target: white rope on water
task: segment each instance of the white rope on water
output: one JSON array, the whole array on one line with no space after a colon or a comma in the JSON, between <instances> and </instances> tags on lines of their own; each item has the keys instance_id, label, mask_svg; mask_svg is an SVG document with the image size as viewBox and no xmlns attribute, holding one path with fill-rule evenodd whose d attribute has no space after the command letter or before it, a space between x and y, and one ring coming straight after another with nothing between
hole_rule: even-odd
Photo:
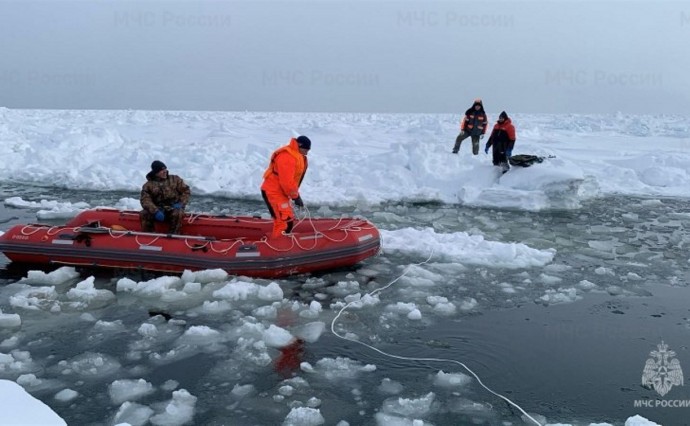
<instances>
[{"instance_id":1,"label":"white rope on water","mask_svg":"<svg viewBox=\"0 0 690 426\"><path fill-rule=\"evenodd\" d=\"M465 364L456 360L444 358L410 357L392 354L384 351L361 341L357 340L338 334L335 330L335 325L340 315L358 300L356 300L346 304L338 313L331 322L331 332L338 338L364 346L380 354L390 358L409 361L430 362L443 362L456 364L462 367L473 376L482 387L490 393L506 402L521 412L527 418L539 426L544 426L530 415L516 403L501 394L494 391L482 382L479 376ZM417 266L425 264L429 262L433 255L433 250L431 254L425 261L415 264L409 265L403 273L383 287L374 290L366 295L372 296L385 290L406 275L409 271L411 266Z\"/></svg>"}]
</instances>

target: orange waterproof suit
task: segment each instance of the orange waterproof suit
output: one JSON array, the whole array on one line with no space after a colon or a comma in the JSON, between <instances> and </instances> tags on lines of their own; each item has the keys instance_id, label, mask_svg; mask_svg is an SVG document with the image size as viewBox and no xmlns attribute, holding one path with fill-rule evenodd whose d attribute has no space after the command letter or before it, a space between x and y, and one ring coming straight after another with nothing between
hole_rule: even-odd
<instances>
[{"instance_id":1,"label":"orange waterproof suit","mask_svg":"<svg viewBox=\"0 0 690 426\"><path fill-rule=\"evenodd\" d=\"M262 193L274 220L272 236L277 237L283 233L291 231L295 216L290 201L299 197L299 187L305 175L308 165L307 157L300 153L296 138L291 138L289 144L278 149L272 154L269 165L263 176L264 179L261 188Z\"/></svg>"}]
</instances>

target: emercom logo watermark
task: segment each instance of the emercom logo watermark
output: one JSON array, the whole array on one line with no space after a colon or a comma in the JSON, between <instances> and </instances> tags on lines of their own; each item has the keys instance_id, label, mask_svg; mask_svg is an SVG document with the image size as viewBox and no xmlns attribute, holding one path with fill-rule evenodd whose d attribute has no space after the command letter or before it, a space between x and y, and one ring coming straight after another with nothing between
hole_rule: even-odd
<instances>
[{"instance_id":1,"label":"emercom logo watermark","mask_svg":"<svg viewBox=\"0 0 690 426\"><path fill-rule=\"evenodd\" d=\"M675 386L683 386L684 382L683 371L674 351L669 349L669 346L663 342L657 345L657 350L652 350L645 364L642 375L641 380L643 386L653 388L662 398ZM680 400L646 399L644 400L634 400L634 407L638 408L642 407L647 408L690 408L690 400Z\"/></svg>"},{"instance_id":2,"label":"emercom logo watermark","mask_svg":"<svg viewBox=\"0 0 690 426\"><path fill-rule=\"evenodd\" d=\"M683 372L679 362L675 357L676 353L669 349L668 345L662 341L657 347L658 350L652 350L650 353L651 358L647 359L642 376L642 385L647 386L652 386L662 397L668 393L673 386L683 386Z\"/></svg>"}]
</instances>

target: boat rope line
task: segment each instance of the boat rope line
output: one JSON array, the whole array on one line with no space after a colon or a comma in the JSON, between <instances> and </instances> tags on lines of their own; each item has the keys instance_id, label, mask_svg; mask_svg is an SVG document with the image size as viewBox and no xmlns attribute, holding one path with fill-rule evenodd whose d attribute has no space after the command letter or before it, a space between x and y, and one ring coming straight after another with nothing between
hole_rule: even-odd
<instances>
[{"instance_id":1,"label":"boat rope line","mask_svg":"<svg viewBox=\"0 0 690 426\"><path fill-rule=\"evenodd\" d=\"M366 227L362 226L363 220L359 219L352 219L348 224L340 225L344 218L340 218L336 224L328 229L328 231L339 230L344 233L343 239L334 238L318 230L312 219L311 213L306 206L304 207L305 215L297 221L296 226L305 221L308 221L313 231L313 235L299 237L294 234L287 234L290 238L292 243L289 247L282 249L274 246L269 243L267 237L262 238L259 242L266 244L272 250L279 252L286 252L292 250L295 246L304 251L310 251L318 248L318 239L323 238L332 242L342 242L348 239L350 231L359 231L367 229L374 229L373 224ZM314 241L310 248L300 243L300 239L307 239L305 237Z\"/></svg>"},{"instance_id":2,"label":"boat rope line","mask_svg":"<svg viewBox=\"0 0 690 426\"><path fill-rule=\"evenodd\" d=\"M315 236L321 236L332 242L341 242L347 239L349 231L355 231L355 232L367 229L373 229L374 227L372 223L367 226L361 226L366 222L361 219L354 218L350 218L350 222L345 224L341 225L344 219L342 216L337 223L329 228L328 231L339 230L344 232L344 237L340 239L333 238L317 230L312 218L311 214L307 206L303 207L305 214L298 222L298 224L306 220L308 221L311 227L314 232ZM300 246L300 248L304 248Z\"/></svg>"},{"instance_id":3,"label":"boat rope line","mask_svg":"<svg viewBox=\"0 0 690 426\"><path fill-rule=\"evenodd\" d=\"M331 332L337 337L343 340L358 344L368 348L380 354L390 358L409 361L428 362L437 362L452 363L462 367L473 376L482 387L490 393L506 402L521 412L527 418L539 426L544 426L519 406L519 405L503 395L494 391L482 382L479 376L464 363L453 359L444 358L422 357L411 357L393 354L384 351L361 341L338 334L335 329L335 325L340 316L352 305L362 299L360 298L348 303L342 307L334 318L331 323ZM367 293L368 296L373 296L385 290L402 278L410 271L412 266L419 266L429 262L433 256L433 250L431 254L425 261L419 263L408 265L402 274L397 277L384 286Z\"/></svg>"},{"instance_id":4,"label":"boat rope line","mask_svg":"<svg viewBox=\"0 0 690 426\"><path fill-rule=\"evenodd\" d=\"M113 232L115 231L111 228L108 228L108 234L114 239L118 239L128 235L127 232L117 231L119 232Z\"/></svg>"},{"instance_id":5,"label":"boat rope line","mask_svg":"<svg viewBox=\"0 0 690 426\"><path fill-rule=\"evenodd\" d=\"M135 233L135 241L140 247L143 246L150 246L157 242L161 237L162 236L152 235L152 237L153 238L150 242L146 243L142 243L139 239L139 237L142 235L136 235Z\"/></svg>"},{"instance_id":6,"label":"boat rope line","mask_svg":"<svg viewBox=\"0 0 690 426\"><path fill-rule=\"evenodd\" d=\"M45 235L52 236L58 233L60 226L35 225L31 224L25 226L20 230L21 234L26 236L30 236L43 229L48 228ZM27 228L35 228L31 231L28 231Z\"/></svg>"}]
</instances>

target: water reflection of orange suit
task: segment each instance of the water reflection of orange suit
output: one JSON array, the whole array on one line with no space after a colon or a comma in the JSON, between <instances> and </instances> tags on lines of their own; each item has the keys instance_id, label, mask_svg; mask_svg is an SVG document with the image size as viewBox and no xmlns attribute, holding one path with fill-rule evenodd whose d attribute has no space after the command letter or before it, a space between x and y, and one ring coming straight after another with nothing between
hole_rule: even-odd
<instances>
[{"instance_id":1,"label":"water reflection of orange suit","mask_svg":"<svg viewBox=\"0 0 690 426\"><path fill-rule=\"evenodd\" d=\"M283 232L290 233L294 224L294 212L291 206L290 200L294 200L299 207L302 203L299 193L299 187L305 175L308 165L307 157L300 150L298 139L292 138L289 144L278 149L272 154L269 166L263 176L264 180L261 187L262 195L274 220L272 236L279 237ZM300 138L308 139L302 136Z\"/></svg>"},{"instance_id":2,"label":"water reflection of orange suit","mask_svg":"<svg viewBox=\"0 0 690 426\"><path fill-rule=\"evenodd\" d=\"M305 350L304 345L305 341L299 338L293 340L290 344L280 349L280 354L275 363L274 370L284 377L289 377L293 375L298 371L304 355Z\"/></svg>"}]
</instances>

